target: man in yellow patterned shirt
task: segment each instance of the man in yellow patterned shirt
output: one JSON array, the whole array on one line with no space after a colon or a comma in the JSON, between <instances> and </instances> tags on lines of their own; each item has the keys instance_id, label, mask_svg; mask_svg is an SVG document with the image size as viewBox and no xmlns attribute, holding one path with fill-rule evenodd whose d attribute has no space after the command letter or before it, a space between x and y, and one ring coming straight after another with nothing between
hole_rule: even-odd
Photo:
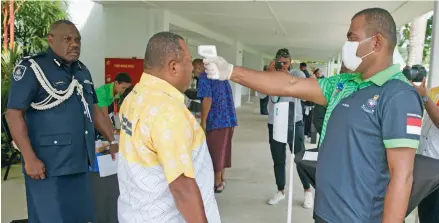
<instances>
[{"instance_id":1,"label":"man in yellow patterned shirt","mask_svg":"<svg viewBox=\"0 0 439 223\"><path fill-rule=\"evenodd\" d=\"M189 87L193 67L189 50L181 36L168 32L162 32L156 34L149 40L144 59L144 71L140 81L124 101L120 111L122 125L121 129L118 171L120 194L118 201L118 214L119 222L140 223L181 223L186 222L193 223L221 223L217 205L214 195L214 174L211 158L206 143L204 132L192 114L185 106L183 92Z\"/></svg>"}]
</instances>

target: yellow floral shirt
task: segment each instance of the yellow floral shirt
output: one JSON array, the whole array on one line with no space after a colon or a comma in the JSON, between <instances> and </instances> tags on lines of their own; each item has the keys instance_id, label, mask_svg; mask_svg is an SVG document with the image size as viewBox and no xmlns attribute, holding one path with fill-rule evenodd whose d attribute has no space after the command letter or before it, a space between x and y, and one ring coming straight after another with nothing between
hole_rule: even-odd
<instances>
[{"instance_id":1,"label":"yellow floral shirt","mask_svg":"<svg viewBox=\"0 0 439 223\"><path fill-rule=\"evenodd\" d=\"M432 99L435 104L437 104L439 101L439 86L436 87L431 89L430 90L430 95L429 95L431 99Z\"/></svg>"},{"instance_id":2,"label":"yellow floral shirt","mask_svg":"<svg viewBox=\"0 0 439 223\"><path fill-rule=\"evenodd\" d=\"M195 178L200 190L205 208L206 215L210 223L220 222L219 212L213 191L214 185L214 173L211 159L207 146L204 132L192 114L184 104L184 95L166 81L144 73L140 81L124 101L120 111L121 125L121 130L119 150L120 156L118 167L118 175L120 191L118 202L118 215L120 223L129 222L174 223L186 222L177 209L168 185L183 174L187 177Z\"/></svg>"}]
</instances>

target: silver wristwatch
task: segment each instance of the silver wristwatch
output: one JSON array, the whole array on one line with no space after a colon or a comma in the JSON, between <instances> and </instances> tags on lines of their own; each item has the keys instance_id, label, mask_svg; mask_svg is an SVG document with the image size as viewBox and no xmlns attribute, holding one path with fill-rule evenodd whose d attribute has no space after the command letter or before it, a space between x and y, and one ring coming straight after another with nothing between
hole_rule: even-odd
<instances>
[{"instance_id":1,"label":"silver wristwatch","mask_svg":"<svg viewBox=\"0 0 439 223\"><path fill-rule=\"evenodd\" d=\"M114 145L119 144L118 141L112 141L111 140L110 145Z\"/></svg>"},{"instance_id":2,"label":"silver wristwatch","mask_svg":"<svg viewBox=\"0 0 439 223\"><path fill-rule=\"evenodd\" d=\"M421 96L421 98L423 102L424 106L429 100L429 97L427 96Z\"/></svg>"}]
</instances>

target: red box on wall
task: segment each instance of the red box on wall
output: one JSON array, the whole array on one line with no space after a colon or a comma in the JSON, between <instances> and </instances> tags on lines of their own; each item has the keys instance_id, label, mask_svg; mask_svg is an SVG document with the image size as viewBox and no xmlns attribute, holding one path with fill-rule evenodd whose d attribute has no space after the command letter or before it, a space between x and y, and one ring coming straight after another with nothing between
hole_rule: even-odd
<instances>
[{"instance_id":1,"label":"red box on wall","mask_svg":"<svg viewBox=\"0 0 439 223\"><path fill-rule=\"evenodd\" d=\"M130 58L106 58L105 61L105 84L113 82L115 77L118 73L123 72L128 73L132 79L134 85L138 83L140 79L143 72L143 59Z\"/></svg>"}]
</instances>

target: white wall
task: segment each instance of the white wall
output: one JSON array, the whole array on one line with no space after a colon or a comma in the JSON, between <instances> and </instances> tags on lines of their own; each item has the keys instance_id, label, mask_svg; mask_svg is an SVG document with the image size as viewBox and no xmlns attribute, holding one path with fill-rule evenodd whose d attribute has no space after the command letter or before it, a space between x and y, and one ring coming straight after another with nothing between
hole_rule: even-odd
<instances>
[{"instance_id":1,"label":"white wall","mask_svg":"<svg viewBox=\"0 0 439 223\"><path fill-rule=\"evenodd\" d=\"M71 20L75 22L80 30L82 37L82 46L81 59L87 66L91 72L96 88L105 83L105 66L104 62L105 58L144 58L144 53L149 39L154 33L166 30L169 26L166 13L162 10L149 9L138 7L131 7L116 5L103 5L88 1L74 1L69 6L69 12L73 11L77 13L70 13ZM78 13L78 7L83 11L90 10L89 17L84 19L84 13Z\"/></svg>"},{"instance_id":2,"label":"white wall","mask_svg":"<svg viewBox=\"0 0 439 223\"><path fill-rule=\"evenodd\" d=\"M170 23L188 30L206 34L207 38L216 40L217 49L219 54L231 63L239 66L243 65L251 69L261 70L264 64L268 64L268 60L254 50L247 47L242 43L238 41L230 39L222 35L176 15L164 10L125 6L120 4L106 4L102 5L88 0L82 1L72 1L69 5L70 19L75 22L82 35L82 46L81 61L85 63L91 72L96 88L105 83L105 66L104 62L105 58L143 58L145 49L149 38L154 34L161 31L168 31ZM249 90L243 89L241 85L235 83L231 83L236 107L240 107L242 93L247 94ZM196 51L197 43L192 43L188 40L189 49L194 58L199 58ZM247 52L243 49L251 49Z\"/></svg>"},{"instance_id":3,"label":"white wall","mask_svg":"<svg viewBox=\"0 0 439 223\"><path fill-rule=\"evenodd\" d=\"M99 86L104 84L105 77L104 73L105 43L104 44L105 34L104 30L105 26L104 10L102 5L89 1L76 1L74 2L69 2L69 7L68 11L71 21L77 25L82 37L82 43L80 60L84 63L91 72L95 86Z\"/></svg>"},{"instance_id":4,"label":"white wall","mask_svg":"<svg viewBox=\"0 0 439 223\"><path fill-rule=\"evenodd\" d=\"M248 68L256 70L263 70L263 65L261 59L261 55L258 55L244 50L243 57L243 62L242 66L246 68ZM247 95L249 94L249 90L247 87L243 87L242 90L242 95ZM254 93L251 94L254 95Z\"/></svg>"},{"instance_id":5,"label":"white wall","mask_svg":"<svg viewBox=\"0 0 439 223\"><path fill-rule=\"evenodd\" d=\"M105 42L105 57L122 58L130 58L132 57L143 58L149 38L148 31L148 13L147 9L115 6L104 6L104 13L106 25L105 30L106 37Z\"/></svg>"}]
</instances>

